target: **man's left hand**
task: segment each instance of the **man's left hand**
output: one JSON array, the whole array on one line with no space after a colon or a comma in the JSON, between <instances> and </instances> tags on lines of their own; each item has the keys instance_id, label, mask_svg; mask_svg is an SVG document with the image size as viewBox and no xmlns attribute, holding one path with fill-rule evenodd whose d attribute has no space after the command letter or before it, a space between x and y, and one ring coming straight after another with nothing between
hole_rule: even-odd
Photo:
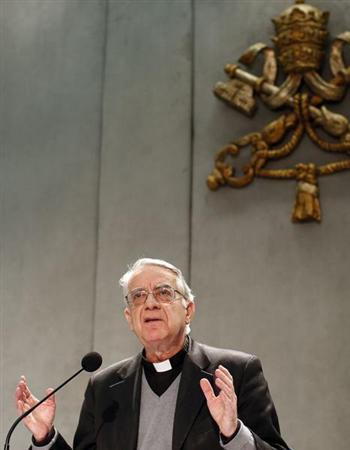
<instances>
[{"instance_id":1,"label":"man's left hand","mask_svg":"<svg viewBox=\"0 0 350 450\"><path fill-rule=\"evenodd\" d=\"M206 398L209 411L211 415L219 427L221 434L227 437L231 437L235 432L238 426L237 409L237 399L233 384L233 379L229 371L223 366L221 364L215 372L215 384L220 390L219 394L216 396L210 383L207 379L204 378L200 380L200 385Z\"/></svg>"}]
</instances>

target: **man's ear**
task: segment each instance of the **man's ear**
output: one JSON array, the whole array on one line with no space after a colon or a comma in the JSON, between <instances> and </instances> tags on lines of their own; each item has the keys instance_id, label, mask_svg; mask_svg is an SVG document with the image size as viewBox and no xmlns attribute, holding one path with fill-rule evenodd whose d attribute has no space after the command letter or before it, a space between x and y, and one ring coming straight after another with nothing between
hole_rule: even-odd
<instances>
[{"instance_id":1,"label":"man's ear","mask_svg":"<svg viewBox=\"0 0 350 450\"><path fill-rule=\"evenodd\" d=\"M124 310L124 315L129 327L132 332L134 328L133 327L133 323L131 315L129 308L126 307Z\"/></svg>"},{"instance_id":2,"label":"man's ear","mask_svg":"<svg viewBox=\"0 0 350 450\"><path fill-rule=\"evenodd\" d=\"M192 322L195 312L195 304L194 302L190 302L186 307L186 319L188 322L188 323Z\"/></svg>"}]
</instances>

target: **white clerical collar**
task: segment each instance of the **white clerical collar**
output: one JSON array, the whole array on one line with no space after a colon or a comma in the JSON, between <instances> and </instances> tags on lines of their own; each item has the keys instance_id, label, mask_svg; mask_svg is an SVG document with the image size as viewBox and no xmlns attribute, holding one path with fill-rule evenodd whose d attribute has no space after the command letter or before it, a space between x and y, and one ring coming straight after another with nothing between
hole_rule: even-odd
<instances>
[{"instance_id":1,"label":"white clerical collar","mask_svg":"<svg viewBox=\"0 0 350 450\"><path fill-rule=\"evenodd\" d=\"M153 365L156 371L159 372L164 372L168 371L172 369L172 367L171 363L169 359L166 360L158 363L153 363Z\"/></svg>"}]
</instances>

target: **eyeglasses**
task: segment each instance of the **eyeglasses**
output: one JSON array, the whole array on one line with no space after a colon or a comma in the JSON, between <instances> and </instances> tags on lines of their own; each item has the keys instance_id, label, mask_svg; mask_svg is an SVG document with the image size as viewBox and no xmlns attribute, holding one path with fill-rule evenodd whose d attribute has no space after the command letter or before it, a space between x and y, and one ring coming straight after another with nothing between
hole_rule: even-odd
<instances>
[{"instance_id":1,"label":"eyeglasses","mask_svg":"<svg viewBox=\"0 0 350 450\"><path fill-rule=\"evenodd\" d=\"M136 289L125 296L126 303L130 306L140 306L144 304L148 298L149 294L152 294L155 300L159 303L164 304L168 304L173 302L179 299L178 295L186 299L186 297L179 291L168 285L162 285L156 287L151 291L144 289Z\"/></svg>"}]
</instances>

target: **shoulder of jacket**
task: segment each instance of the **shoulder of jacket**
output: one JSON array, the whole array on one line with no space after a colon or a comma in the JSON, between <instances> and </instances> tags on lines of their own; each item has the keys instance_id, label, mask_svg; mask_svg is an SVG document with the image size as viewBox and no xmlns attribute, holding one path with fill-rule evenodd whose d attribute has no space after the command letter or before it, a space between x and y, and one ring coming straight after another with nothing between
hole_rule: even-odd
<instances>
[{"instance_id":1,"label":"shoulder of jacket","mask_svg":"<svg viewBox=\"0 0 350 450\"><path fill-rule=\"evenodd\" d=\"M216 361L221 364L228 363L233 363L236 365L241 365L245 366L249 362L254 360L258 360L257 356L249 353L233 349L221 348L211 346L197 342L196 341L196 345L200 346L202 350L208 357L212 363L215 363Z\"/></svg>"},{"instance_id":2,"label":"shoulder of jacket","mask_svg":"<svg viewBox=\"0 0 350 450\"><path fill-rule=\"evenodd\" d=\"M137 361L137 354L136 356L130 357L117 362L99 371L93 375L92 380L93 383L100 383L109 382L110 380L114 381L118 377L122 378L124 373Z\"/></svg>"}]
</instances>

